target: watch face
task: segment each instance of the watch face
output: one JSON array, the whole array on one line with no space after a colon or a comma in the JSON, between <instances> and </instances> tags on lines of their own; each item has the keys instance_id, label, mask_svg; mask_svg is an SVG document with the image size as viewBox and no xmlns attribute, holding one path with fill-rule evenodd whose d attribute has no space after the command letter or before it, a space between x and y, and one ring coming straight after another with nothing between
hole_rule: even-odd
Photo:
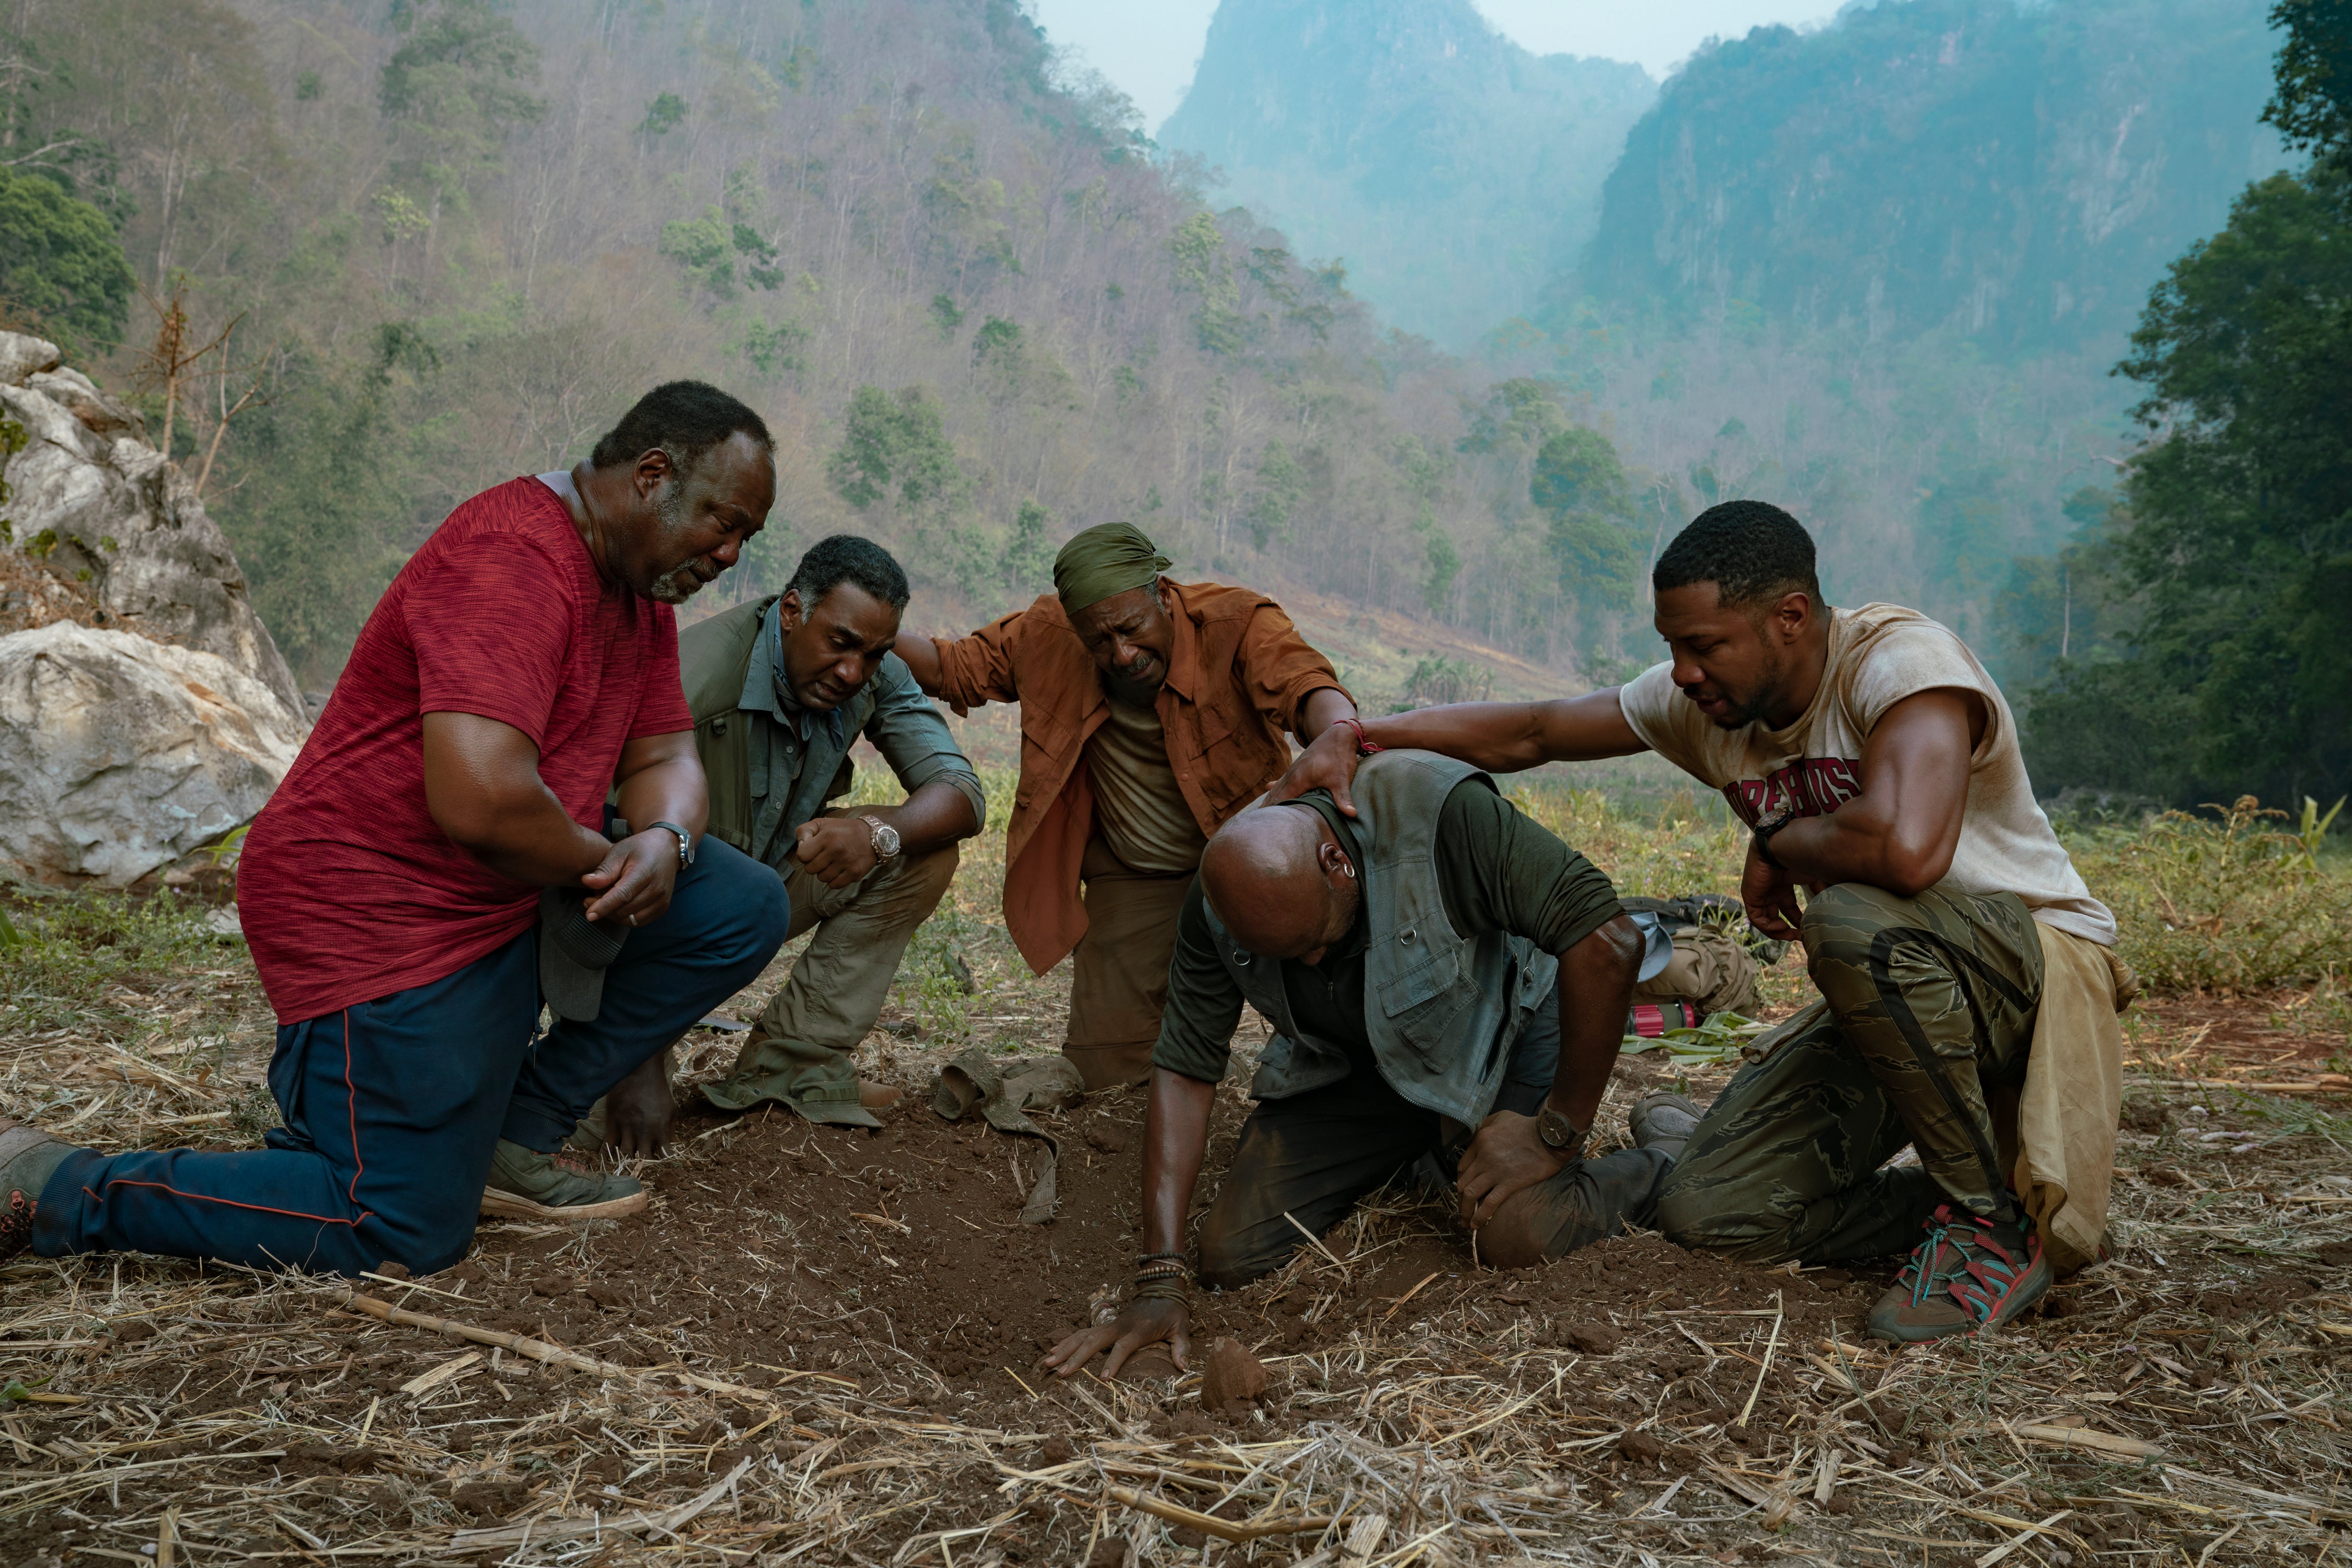
<instances>
[{"instance_id":1,"label":"watch face","mask_svg":"<svg viewBox=\"0 0 2352 1568\"><path fill-rule=\"evenodd\" d=\"M873 836L877 852L884 857L896 856L900 847L899 836L895 827L876 822Z\"/></svg>"}]
</instances>

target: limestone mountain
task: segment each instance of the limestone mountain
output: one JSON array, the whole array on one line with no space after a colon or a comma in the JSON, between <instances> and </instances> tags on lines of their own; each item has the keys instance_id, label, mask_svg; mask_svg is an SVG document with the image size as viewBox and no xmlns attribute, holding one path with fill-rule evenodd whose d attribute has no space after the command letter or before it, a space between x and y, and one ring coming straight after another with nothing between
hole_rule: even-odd
<instances>
[{"instance_id":1,"label":"limestone mountain","mask_svg":"<svg viewBox=\"0 0 2352 1568\"><path fill-rule=\"evenodd\" d=\"M1572 263L1594 229L1601 186L1630 128L1654 97L1656 87L1638 66L1567 56L1538 57L1495 33L1466 0L1222 0L1188 96L1157 134L1163 148L1198 155L1226 176L1221 197L1247 205L1284 231L1300 257L1345 259L1350 288L1398 327L1457 346L1529 306L1544 279Z\"/></svg>"},{"instance_id":2,"label":"limestone mountain","mask_svg":"<svg viewBox=\"0 0 2352 1568\"><path fill-rule=\"evenodd\" d=\"M1704 48L1667 82L1609 178L1597 233L1580 271L1554 292L1555 317L1582 294L1616 311L1663 304L1670 317L1746 316L1793 331L1852 325L1875 342L1951 329L1994 353L2082 348L2114 360L2151 286L2185 246L2214 229L2242 186L2284 162L2275 133L2258 124L2274 46L2263 0L1895 0L1847 8L1832 26L1803 34L1776 26Z\"/></svg>"}]
</instances>

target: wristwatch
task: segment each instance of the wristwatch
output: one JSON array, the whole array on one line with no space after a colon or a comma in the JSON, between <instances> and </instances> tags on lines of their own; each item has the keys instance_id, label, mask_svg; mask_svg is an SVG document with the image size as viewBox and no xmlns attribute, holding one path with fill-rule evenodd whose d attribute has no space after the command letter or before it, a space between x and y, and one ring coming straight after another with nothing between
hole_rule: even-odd
<instances>
[{"instance_id":1,"label":"wristwatch","mask_svg":"<svg viewBox=\"0 0 2352 1568\"><path fill-rule=\"evenodd\" d=\"M1578 1129L1564 1114L1546 1105L1538 1120L1538 1135L1548 1147L1565 1152L1571 1160L1578 1155L1588 1134L1587 1130Z\"/></svg>"},{"instance_id":2,"label":"wristwatch","mask_svg":"<svg viewBox=\"0 0 2352 1568\"><path fill-rule=\"evenodd\" d=\"M676 824L665 821L658 821L648 825L646 832L657 828L667 830L675 835L678 842L679 864L681 868L692 866L696 858L696 852L692 837L686 829Z\"/></svg>"},{"instance_id":3,"label":"wristwatch","mask_svg":"<svg viewBox=\"0 0 2352 1568\"><path fill-rule=\"evenodd\" d=\"M901 848L900 836L896 828L869 815L859 818L868 825L872 847L877 860L887 860L897 856Z\"/></svg>"},{"instance_id":4,"label":"wristwatch","mask_svg":"<svg viewBox=\"0 0 2352 1568\"><path fill-rule=\"evenodd\" d=\"M1793 821L1798 814L1794 803L1783 796L1759 816L1753 827L1753 842L1759 857L1767 865L1776 869L1786 869L1785 866L1772 855L1769 846L1769 838Z\"/></svg>"}]
</instances>

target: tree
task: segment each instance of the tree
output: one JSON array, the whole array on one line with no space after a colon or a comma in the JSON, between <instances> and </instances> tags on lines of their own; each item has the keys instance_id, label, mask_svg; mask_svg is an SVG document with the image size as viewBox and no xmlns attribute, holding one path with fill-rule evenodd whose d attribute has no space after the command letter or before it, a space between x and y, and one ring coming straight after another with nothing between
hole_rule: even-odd
<instances>
[{"instance_id":1,"label":"tree","mask_svg":"<svg viewBox=\"0 0 2352 1568\"><path fill-rule=\"evenodd\" d=\"M838 495L855 508L867 510L895 495L899 508L912 513L945 513L961 500L966 485L935 399L921 386L904 387L894 396L876 385L856 388L844 416L844 440L827 460L825 476Z\"/></svg>"},{"instance_id":2,"label":"tree","mask_svg":"<svg viewBox=\"0 0 2352 1568\"><path fill-rule=\"evenodd\" d=\"M114 227L97 208L72 196L49 179L0 168L0 302L54 336L70 359L116 348L121 342L135 281Z\"/></svg>"},{"instance_id":3,"label":"tree","mask_svg":"<svg viewBox=\"0 0 2352 1568\"><path fill-rule=\"evenodd\" d=\"M2278 0L2270 13L2271 25L2287 35L2274 60L2275 93L2262 113L2262 120L2278 129L2290 146L2324 159L2339 158L2352 149L2352 6L2344 0Z\"/></svg>"},{"instance_id":4,"label":"tree","mask_svg":"<svg viewBox=\"0 0 2352 1568\"><path fill-rule=\"evenodd\" d=\"M2149 388L2137 412L2152 434L2131 467L2127 488L2134 524L2117 543L2121 578L2139 602L2129 662L2120 669L2062 674L2035 700L2030 736L2047 784L2132 785L2115 770L2153 734L2180 760L2165 794L2334 796L2352 783L2352 621L2341 608L2352 595L2352 177L2341 163L2322 161L2304 175L2280 174L2252 186L2235 205L2229 227L2183 256L2152 296L2121 371Z\"/></svg>"},{"instance_id":5,"label":"tree","mask_svg":"<svg viewBox=\"0 0 2352 1568\"><path fill-rule=\"evenodd\" d=\"M379 102L385 118L402 125L420 153L420 170L436 187L453 190L494 169L509 133L541 120L548 106L528 89L538 75L539 48L487 0L396 0L393 20L404 39L380 73Z\"/></svg>"},{"instance_id":6,"label":"tree","mask_svg":"<svg viewBox=\"0 0 2352 1568\"><path fill-rule=\"evenodd\" d=\"M1573 426L1547 437L1538 449L1529 490L1529 501L1549 520L1548 544L1559 572L1562 592L1585 605L1622 605L1635 587L1640 561L1639 542L1626 521L1632 512L1630 483L1612 444L1598 431Z\"/></svg>"}]
</instances>

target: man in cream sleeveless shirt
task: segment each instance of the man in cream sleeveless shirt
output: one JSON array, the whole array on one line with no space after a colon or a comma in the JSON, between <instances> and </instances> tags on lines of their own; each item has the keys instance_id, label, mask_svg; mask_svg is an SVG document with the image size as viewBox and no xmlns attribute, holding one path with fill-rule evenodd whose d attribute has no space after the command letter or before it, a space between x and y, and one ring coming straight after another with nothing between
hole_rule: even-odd
<instances>
[{"instance_id":1,"label":"man in cream sleeveless shirt","mask_svg":"<svg viewBox=\"0 0 2352 1568\"><path fill-rule=\"evenodd\" d=\"M1835 611L1822 601L1811 536L1780 508L1744 500L1709 509L1671 543L1654 572L1657 626L1674 656L1622 688L1554 703L1465 705L1365 721L1370 743L1433 749L1496 771L1654 750L1722 794L1753 833L1741 888L1751 922L1768 935L1802 941L1821 999L1755 1042L1745 1065L1693 1131L1658 1200L1661 1227L1680 1243L1755 1261L1860 1259L1913 1247L1911 1261L1871 1317L1871 1331L1892 1341L1928 1340L2011 1321L2042 1297L2056 1270L2081 1267L2098 1254L2120 1093L2120 1010L2130 977L2113 958L2114 918L2086 888L2033 797L2011 712L1995 683L1958 637L1918 612L1884 604ZM1276 793L1347 783L1352 734L1318 740ZM1918 1165L1886 1165L1908 1143Z\"/></svg>"}]
</instances>

